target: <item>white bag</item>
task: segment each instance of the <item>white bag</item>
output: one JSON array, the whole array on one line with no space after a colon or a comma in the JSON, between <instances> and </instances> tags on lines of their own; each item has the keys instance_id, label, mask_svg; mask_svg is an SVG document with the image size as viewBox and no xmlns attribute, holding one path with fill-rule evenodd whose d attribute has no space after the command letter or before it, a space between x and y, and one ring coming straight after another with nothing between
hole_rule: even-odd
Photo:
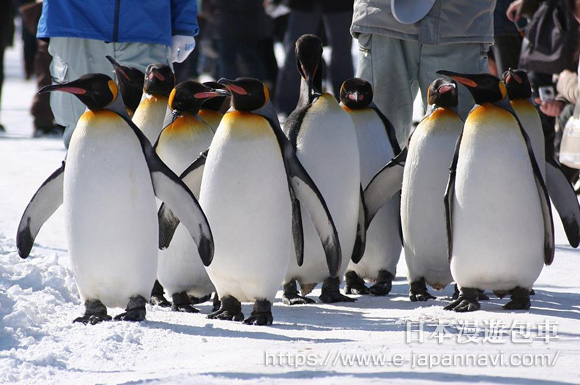
<instances>
[{"instance_id":1,"label":"white bag","mask_svg":"<svg viewBox=\"0 0 580 385\"><path fill-rule=\"evenodd\" d=\"M560 163L572 168L580 169L580 115L574 114L568 121L565 126L562 136L562 139L560 147L559 159Z\"/></svg>"}]
</instances>

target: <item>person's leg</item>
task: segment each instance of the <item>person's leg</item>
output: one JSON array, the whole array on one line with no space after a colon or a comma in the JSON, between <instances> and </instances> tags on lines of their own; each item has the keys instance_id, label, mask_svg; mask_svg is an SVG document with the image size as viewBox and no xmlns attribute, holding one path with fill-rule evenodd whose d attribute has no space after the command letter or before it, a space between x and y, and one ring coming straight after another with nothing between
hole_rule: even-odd
<instances>
[{"instance_id":1,"label":"person's leg","mask_svg":"<svg viewBox=\"0 0 580 385\"><path fill-rule=\"evenodd\" d=\"M258 40L251 40L253 41L238 42L238 52L239 76L252 77L264 81L266 77L266 73L265 64L262 57L263 53L259 49L259 44Z\"/></svg>"},{"instance_id":2,"label":"person's leg","mask_svg":"<svg viewBox=\"0 0 580 385\"><path fill-rule=\"evenodd\" d=\"M34 120L35 135L41 135L45 133L48 133L54 129L54 117L50 105L50 95L46 93L40 94L36 93L33 98L31 109L31 114ZM48 52L48 43L38 39L37 46L37 50L34 62L34 71L36 76L37 88L39 89L52 83L52 80L50 74L50 65L52 58Z\"/></svg>"},{"instance_id":3,"label":"person's leg","mask_svg":"<svg viewBox=\"0 0 580 385\"><path fill-rule=\"evenodd\" d=\"M298 102L300 86L300 75L296 67L295 46L296 40L303 34L315 34L321 21L321 13L309 13L294 11L289 15L284 41L285 57L283 66L278 73L278 77L276 83L278 85L275 97L277 111L288 116L295 108Z\"/></svg>"},{"instance_id":4,"label":"person's leg","mask_svg":"<svg viewBox=\"0 0 580 385\"><path fill-rule=\"evenodd\" d=\"M332 50L329 71L327 71L329 82L332 86L333 95L339 99L341 84L346 80L354 76L354 70L351 51L352 43L352 38L350 34L349 29L352 19L352 12L336 12L323 14L323 21L328 41Z\"/></svg>"},{"instance_id":5,"label":"person's leg","mask_svg":"<svg viewBox=\"0 0 580 385\"><path fill-rule=\"evenodd\" d=\"M405 145L412 126L413 103L418 91L418 79L420 47L419 43L390 38L382 35L360 34L358 39L359 49L357 72L357 77L363 78L372 84L374 93L374 101L378 107L392 123L396 130L398 143L401 147Z\"/></svg>"},{"instance_id":6,"label":"person's leg","mask_svg":"<svg viewBox=\"0 0 580 385\"><path fill-rule=\"evenodd\" d=\"M434 46L424 45L421 52L419 81L424 105L426 106L426 91L431 82L442 76L435 72L439 70L447 70L462 73L488 73L487 53L489 48L487 44L473 43L459 43ZM466 87L458 84L459 113L464 120L474 104L473 99Z\"/></svg>"},{"instance_id":7,"label":"person's leg","mask_svg":"<svg viewBox=\"0 0 580 385\"><path fill-rule=\"evenodd\" d=\"M57 83L64 83L77 79L84 74L97 72L108 73L112 70L110 64L106 68L101 63L106 62L105 55L113 55L112 44L107 44L101 41L85 39L67 38L51 38L48 49L53 59L50 70L53 81ZM75 96L64 92L51 92L50 97L50 102L56 123L63 126L65 130L63 137L64 143L67 148L78 119L84 112L86 108Z\"/></svg>"}]
</instances>

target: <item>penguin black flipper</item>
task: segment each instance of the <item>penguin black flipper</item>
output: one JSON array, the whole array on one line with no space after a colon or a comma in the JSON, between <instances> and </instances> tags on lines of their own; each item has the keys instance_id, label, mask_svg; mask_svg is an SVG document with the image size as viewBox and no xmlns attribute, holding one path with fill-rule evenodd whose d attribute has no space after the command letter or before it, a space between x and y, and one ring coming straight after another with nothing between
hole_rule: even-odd
<instances>
[{"instance_id":1,"label":"penguin black flipper","mask_svg":"<svg viewBox=\"0 0 580 385\"><path fill-rule=\"evenodd\" d=\"M295 109L288 117L285 123L283 130L284 133L290 142L295 151L296 150L297 140L299 133L301 127L305 116L312 104L308 104L300 108Z\"/></svg>"},{"instance_id":2,"label":"penguin black flipper","mask_svg":"<svg viewBox=\"0 0 580 385\"><path fill-rule=\"evenodd\" d=\"M199 254L204 265L209 266L213 258L214 250L214 246L212 232L204 212L193 194L180 178L172 172L169 168L158 156L147 138L135 124L127 116L119 115L124 118L128 125L132 128L140 143L150 172L155 195L169 206L173 212L179 213L180 220L186 227L197 245Z\"/></svg>"},{"instance_id":3,"label":"penguin black flipper","mask_svg":"<svg viewBox=\"0 0 580 385\"><path fill-rule=\"evenodd\" d=\"M379 171L375 175L364 190L364 200L366 205L367 213L366 227L368 228L372 220L381 207L393 197L397 191L401 191L404 168L407 154L407 147L406 147Z\"/></svg>"},{"instance_id":4,"label":"penguin black flipper","mask_svg":"<svg viewBox=\"0 0 580 385\"><path fill-rule=\"evenodd\" d=\"M448 260L451 261L452 257L453 233L452 217L453 209L453 203L455 184L456 171L459 154L459 151L463 134L462 130L457 140L453 159L449 169L449 177L444 196L444 201L445 215L447 239L448 253Z\"/></svg>"},{"instance_id":5,"label":"penguin black flipper","mask_svg":"<svg viewBox=\"0 0 580 385\"><path fill-rule=\"evenodd\" d=\"M369 108L373 109L377 114L383 123L385 127L393 152L396 155L401 152L400 144L399 146L396 136L395 128L385 115L379 109L374 102L370 103Z\"/></svg>"},{"instance_id":6,"label":"penguin black flipper","mask_svg":"<svg viewBox=\"0 0 580 385\"><path fill-rule=\"evenodd\" d=\"M291 185L290 179L288 179L288 183L292 207L292 231L296 257L298 266L302 266L304 261L304 237L300 202L297 198Z\"/></svg>"},{"instance_id":7,"label":"penguin black flipper","mask_svg":"<svg viewBox=\"0 0 580 385\"><path fill-rule=\"evenodd\" d=\"M271 102L269 102L263 107L252 112L261 116L268 120L276 136L281 150L290 188L293 190L294 195L307 210L321 241L326 256L330 277L336 277L342 261L342 254L337 231L327 205L318 188L300 162L296 155L294 147L284 133L281 128ZM303 243L302 222L293 220L293 233L298 263L303 257ZM293 216L301 212L295 210L297 202L293 201ZM307 105L304 110L308 109Z\"/></svg>"},{"instance_id":8,"label":"penguin black flipper","mask_svg":"<svg viewBox=\"0 0 580 385\"><path fill-rule=\"evenodd\" d=\"M577 248L580 242L580 207L576 195L572 186L563 173L557 161L549 155L546 159L546 185L550 197L562 221L567 238L570 244L573 248Z\"/></svg>"},{"instance_id":9,"label":"penguin black flipper","mask_svg":"<svg viewBox=\"0 0 580 385\"><path fill-rule=\"evenodd\" d=\"M550 265L553 261L555 252L555 247L554 228L550 201L547 188L542 176L533 151L529 137L519 119L512 108L508 105L502 104L496 104L510 112L517 122L527 147L530 160L534 175L537 188L544 220L544 261L546 265Z\"/></svg>"},{"instance_id":10,"label":"penguin black flipper","mask_svg":"<svg viewBox=\"0 0 580 385\"><path fill-rule=\"evenodd\" d=\"M355 264L359 263L362 258L363 257L366 245L366 230L368 227L366 223L367 213L366 205L364 199L364 191L361 184L360 188L359 205L359 213L357 227L356 237L352 255L351 259Z\"/></svg>"},{"instance_id":11,"label":"penguin black flipper","mask_svg":"<svg viewBox=\"0 0 580 385\"><path fill-rule=\"evenodd\" d=\"M178 226L180 221L166 204L163 202L158 211L159 229L159 249L166 249L169 245ZM191 191L199 191L203 174L204 167L209 149L200 154L200 155L179 177Z\"/></svg>"},{"instance_id":12,"label":"penguin black flipper","mask_svg":"<svg viewBox=\"0 0 580 385\"><path fill-rule=\"evenodd\" d=\"M24 259L28 257L34 243L34 241L42 226L63 203L63 184L64 178L65 162L63 161L61 166L46 179L34 195L25 210L19 224L17 232L16 241L19 256Z\"/></svg>"}]
</instances>

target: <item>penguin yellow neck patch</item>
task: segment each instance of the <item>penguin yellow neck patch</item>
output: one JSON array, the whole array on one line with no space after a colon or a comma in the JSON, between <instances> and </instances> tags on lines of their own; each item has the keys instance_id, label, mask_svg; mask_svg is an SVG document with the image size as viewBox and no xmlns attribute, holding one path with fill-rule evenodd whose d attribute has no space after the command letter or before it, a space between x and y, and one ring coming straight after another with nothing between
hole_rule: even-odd
<instances>
[{"instance_id":1,"label":"penguin yellow neck patch","mask_svg":"<svg viewBox=\"0 0 580 385\"><path fill-rule=\"evenodd\" d=\"M116 100L118 93L118 88L116 84L113 80L109 80L108 82L108 86L113 96L112 101Z\"/></svg>"}]
</instances>

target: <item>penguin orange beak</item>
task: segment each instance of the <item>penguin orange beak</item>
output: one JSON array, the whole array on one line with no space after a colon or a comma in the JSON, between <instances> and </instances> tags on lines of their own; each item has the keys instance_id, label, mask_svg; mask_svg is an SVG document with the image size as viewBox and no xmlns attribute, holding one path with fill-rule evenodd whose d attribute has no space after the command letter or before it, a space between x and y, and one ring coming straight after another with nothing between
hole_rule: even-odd
<instances>
[{"instance_id":1,"label":"penguin orange beak","mask_svg":"<svg viewBox=\"0 0 580 385\"><path fill-rule=\"evenodd\" d=\"M158 71L154 68L150 72L148 81L152 81L154 76L156 78L160 81L164 81L165 79L165 77Z\"/></svg>"},{"instance_id":2,"label":"penguin orange beak","mask_svg":"<svg viewBox=\"0 0 580 385\"><path fill-rule=\"evenodd\" d=\"M230 96L230 94L228 91L219 89L215 89L213 90L204 92L200 92L193 94L194 98L199 99L207 99L222 96ZM237 87L240 88L242 87Z\"/></svg>"},{"instance_id":3,"label":"penguin orange beak","mask_svg":"<svg viewBox=\"0 0 580 385\"><path fill-rule=\"evenodd\" d=\"M107 55L106 58L109 60L113 67L116 73L120 74L128 80L130 80L130 78L129 76L119 63L114 60L111 56Z\"/></svg>"},{"instance_id":4,"label":"penguin orange beak","mask_svg":"<svg viewBox=\"0 0 580 385\"><path fill-rule=\"evenodd\" d=\"M478 86L477 82L469 78L465 75L450 71L444 70L440 70L435 73L440 74L446 76L453 79L459 83L471 88L474 88Z\"/></svg>"},{"instance_id":5,"label":"penguin orange beak","mask_svg":"<svg viewBox=\"0 0 580 385\"><path fill-rule=\"evenodd\" d=\"M39 94L47 92L58 91L65 92L77 95L82 95L87 93L87 90L83 88L79 87L76 87L72 84L75 82L70 82L72 83L59 84L49 85L42 88L38 91Z\"/></svg>"},{"instance_id":6,"label":"penguin orange beak","mask_svg":"<svg viewBox=\"0 0 580 385\"><path fill-rule=\"evenodd\" d=\"M218 83L223 85L231 92L235 93L239 95L247 95L247 91L243 88L239 86L236 85L234 81L227 79L223 78L219 80L218 79Z\"/></svg>"},{"instance_id":7,"label":"penguin orange beak","mask_svg":"<svg viewBox=\"0 0 580 385\"><path fill-rule=\"evenodd\" d=\"M451 91L455 88L453 85L449 85L447 84L440 87L439 87L438 91L440 94L444 94Z\"/></svg>"}]
</instances>

